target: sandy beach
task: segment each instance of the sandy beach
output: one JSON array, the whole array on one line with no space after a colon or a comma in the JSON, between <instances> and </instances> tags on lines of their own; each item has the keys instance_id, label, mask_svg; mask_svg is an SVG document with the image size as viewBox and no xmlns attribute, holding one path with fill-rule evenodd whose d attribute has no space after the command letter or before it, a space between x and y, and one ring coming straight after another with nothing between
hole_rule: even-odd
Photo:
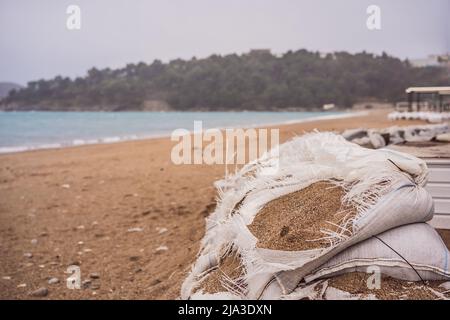
<instances>
[{"instance_id":1,"label":"sandy beach","mask_svg":"<svg viewBox=\"0 0 450 320\"><path fill-rule=\"evenodd\" d=\"M167 138L154 139L0 155L0 299L30 299L29 293L41 287L48 287L47 299L173 299L178 297L181 283L195 258L203 235L205 217L214 209L216 193L212 182L223 177L225 170L224 165L174 165L169 156L174 143ZM419 121L387 121L386 111L377 111L363 116L315 121L280 126L280 142L317 128L322 131L364 127L380 128L395 125L409 125L423 123ZM66 287L66 267L79 264L85 289L71 290ZM48 284L48 279L56 277L60 283Z\"/></svg>"}]
</instances>

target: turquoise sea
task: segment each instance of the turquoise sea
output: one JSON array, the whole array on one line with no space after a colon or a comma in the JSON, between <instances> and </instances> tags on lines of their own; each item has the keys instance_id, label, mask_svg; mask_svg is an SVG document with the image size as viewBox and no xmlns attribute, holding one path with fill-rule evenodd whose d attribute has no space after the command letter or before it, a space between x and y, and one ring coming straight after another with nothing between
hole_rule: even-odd
<instances>
[{"instance_id":1,"label":"turquoise sea","mask_svg":"<svg viewBox=\"0 0 450 320\"><path fill-rule=\"evenodd\" d=\"M183 128L192 131L195 120L203 120L203 129L212 128L247 127L305 121L321 117L339 117L348 114L343 112L119 112L31 112L0 112L0 153L15 152L33 149L54 148L77 145L101 143L109 143L127 140L133 140L170 135L174 129Z\"/></svg>"}]
</instances>

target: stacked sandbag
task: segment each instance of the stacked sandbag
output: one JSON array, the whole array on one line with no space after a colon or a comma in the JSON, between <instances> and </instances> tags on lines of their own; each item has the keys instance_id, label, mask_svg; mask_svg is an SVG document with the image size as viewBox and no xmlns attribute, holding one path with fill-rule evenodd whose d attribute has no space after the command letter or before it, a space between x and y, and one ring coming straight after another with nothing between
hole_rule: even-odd
<instances>
[{"instance_id":1,"label":"stacked sandbag","mask_svg":"<svg viewBox=\"0 0 450 320\"><path fill-rule=\"evenodd\" d=\"M367 268L375 266L379 268L382 274L398 279L410 281L435 280L445 280L450 274L448 269L450 264L450 258L447 247L435 229L426 223L414 223L391 229L357 244L335 256L306 277L304 281L309 282L350 272L365 272Z\"/></svg>"},{"instance_id":2,"label":"stacked sandbag","mask_svg":"<svg viewBox=\"0 0 450 320\"><path fill-rule=\"evenodd\" d=\"M351 271L364 271L364 262L382 266L382 271L392 276L415 281L412 271L415 265L422 274L422 280L446 280L450 276L443 262L448 251L440 246L436 249L439 241L423 223L431 219L433 215L433 203L429 194L423 189L428 173L426 165L423 161L412 156L390 150L370 150L349 142L341 136L330 133L312 133L291 140L244 167L237 173L216 184L220 198L216 209L206 221L206 231L199 256L190 273L182 285L181 299L267 299L296 298L317 287L318 282L323 283L327 277L336 277ZM421 235L425 239L431 239L428 250L435 253L436 260L423 261L425 256L408 256L408 252L416 250L404 245L398 250L406 250L405 256L413 261L413 267L394 256L388 247L379 246L380 239L397 247L403 235L410 237L412 233ZM392 234L389 230L415 223L414 228L399 229Z\"/></svg>"},{"instance_id":3,"label":"stacked sandbag","mask_svg":"<svg viewBox=\"0 0 450 320\"><path fill-rule=\"evenodd\" d=\"M403 143L408 142L425 142L434 140L439 141L446 141L446 135L448 135L450 131L448 124L437 124L433 125L418 125L401 127L395 126L382 129L365 129L361 128L357 129L350 129L343 131L342 136L347 140L367 148L377 149L385 147L386 145Z\"/></svg>"},{"instance_id":4,"label":"stacked sandbag","mask_svg":"<svg viewBox=\"0 0 450 320\"><path fill-rule=\"evenodd\" d=\"M450 120L450 112L440 112L424 111L402 112L395 111L388 114L388 120L422 120L427 121L431 123L439 123Z\"/></svg>"}]
</instances>

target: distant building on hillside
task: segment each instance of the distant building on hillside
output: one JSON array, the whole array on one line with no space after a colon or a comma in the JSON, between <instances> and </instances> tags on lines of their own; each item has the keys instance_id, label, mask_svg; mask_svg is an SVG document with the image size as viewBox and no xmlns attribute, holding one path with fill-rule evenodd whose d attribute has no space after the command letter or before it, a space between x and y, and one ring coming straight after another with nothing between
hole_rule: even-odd
<instances>
[{"instance_id":1,"label":"distant building on hillside","mask_svg":"<svg viewBox=\"0 0 450 320\"><path fill-rule=\"evenodd\" d=\"M331 59L336 60L336 54L333 52L319 52L319 54L320 58L325 59L323 58L331 57Z\"/></svg>"},{"instance_id":2,"label":"distant building on hillside","mask_svg":"<svg viewBox=\"0 0 450 320\"><path fill-rule=\"evenodd\" d=\"M271 54L271 50L269 49L251 49L249 52L250 55L256 55Z\"/></svg>"},{"instance_id":3,"label":"distant building on hillside","mask_svg":"<svg viewBox=\"0 0 450 320\"><path fill-rule=\"evenodd\" d=\"M410 60L411 65L415 67L425 67L429 66L444 67L450 67L450 54L444 54L442 55L428 55L428 57L420 59L414 59Z\"/></svg>"}]
</instances>

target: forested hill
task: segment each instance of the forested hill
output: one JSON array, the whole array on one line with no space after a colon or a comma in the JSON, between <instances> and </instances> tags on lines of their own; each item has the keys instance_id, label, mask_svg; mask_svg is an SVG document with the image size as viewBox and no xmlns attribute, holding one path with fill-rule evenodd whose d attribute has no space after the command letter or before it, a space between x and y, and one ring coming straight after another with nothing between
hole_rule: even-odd
<instances>
[{"instance_id":1,"label":"forested hill","mask_svg":"<svg viewBox=\"0 0 450 320\"><path fill-rule=\"evenodd\" d=\"M0 82L0 99L7 96L10 91L14 89L18 90L18 89L22 88L22 86L18 84L9 82Z\"/></svg>"},{"instance_id":2,"label":"forested hill","mask_svg":"<svg viewBox=\"0 0 450 320\"><path fill-rule=\"evenodd\" d=\"M353 54L339 52L322 56L318 53L301 50L294 52L290 51L280 56L274 56L268 51L260 50L241 55L211 56L205 59L176 60L166 63L156 60L150 64L142 63L128 65L120 69L90 69L85 77L73 79L58 76L50 80L41 80L28 83L27 87L13 91L2 100L0 108L8 110L107 110L113 111L140 110L274 110L293 108L315 109L326 103L333 103L342 107L350 106L356 101L370 98L385 101L405 100L405 88L412 85L440 85L449 83L448 70L433 67L413 68L408 62L383 54L379 56L366 53Z\"/></svg>"}]
</instances>

